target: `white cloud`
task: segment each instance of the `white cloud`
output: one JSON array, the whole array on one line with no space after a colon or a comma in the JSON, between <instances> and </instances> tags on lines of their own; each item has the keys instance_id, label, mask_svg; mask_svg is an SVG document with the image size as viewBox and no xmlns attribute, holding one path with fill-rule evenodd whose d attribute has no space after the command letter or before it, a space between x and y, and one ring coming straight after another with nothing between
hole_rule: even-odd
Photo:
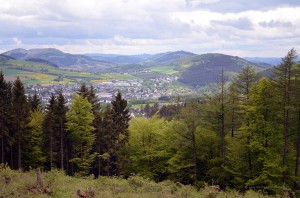
<instances>
[{"instance_id":1,"label":"white cloud","mask_svg":"<svg viewBox=\"0 0 300 198\"><path fill-rule=\"evenodd\" d=\"M14 41L15 45L19 46L23 44L21 40L15 37L11 39Z\"/></svg>"},{"instance_id":2,"label":"white cloud","mask_svg":"<svg viewBox=\"0 0 300 198\"><path fill-rule=\"evenodd\" d=\"M283 7L280 1L273 1L274 6L269 3L254 0L247 2L247 6L241 7L241 2L218 0L113 0L108 1L90 0L67 0L63 1L47 0L0 0L0 22L1 26L0 33L0 50L4 51L18 46L27 48L38 47L55 47L68 52L77 53L93 52L130 54L139 53L153 53L173 50L185 50L197 53L214 52L226 52L238 55L238 53L259 56L282 56L287 48L299 46L300 24L300 4L290 4L287 0ZM234 12L227 8L234 7ZM255 10L259 5L261 9Z\"/></svg>"}]
</instances>

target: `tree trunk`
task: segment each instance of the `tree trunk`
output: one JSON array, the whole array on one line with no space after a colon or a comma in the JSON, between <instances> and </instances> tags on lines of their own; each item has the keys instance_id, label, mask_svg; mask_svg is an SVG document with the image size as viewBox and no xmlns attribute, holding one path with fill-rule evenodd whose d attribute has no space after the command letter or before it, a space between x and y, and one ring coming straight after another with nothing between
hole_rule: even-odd
<instances>
[{"instance_id":1,"label":"tree trunk","mask_svg":"<svg viewBox=\"0 0 300 198\"><path fill-rule=\"evenodd\" d=\"M61 170L64 170L64 154L63 139L63 129L62 124L62 120L60 117L60 146L61 160Z\"/></svg>"},{"instance_id":2,"label":"tree trunk","mask_svg":"<svg viewBox=\"0 0 300 198\"><path fill-rule=\"evenodd\" d=\"M289 122L288 124L289 116L289 111L288 109L284 111L284 140L283 157L283 166L286 166L287 164L287 152L288 140L288 136ZM286 171L287 170L283 171L283 182L286 182L287 176L288 172Z\"/></svg>"},{"instance_id":3,"label":"tree trunk","mask_svg":"<svg viewBox=\"0 0 300 198\"><path fill-rule=\"evenodd\" d=\"M224 71L222 68L222 76L221 93L221 150L222 154L221 152L222 161L225 162L225 123L224 106L224 82L225 84L224 79Z\"/></svg>"},{"instance_id":4,"label":"tree trunk","mask_svg":"<svg viewBox=\"0 0 300 198\"><path fill-rule=\"evenodd\" d=\"M194 178L196 182L197 179L197 158L196 147L196 143L195 132L193 132L192 136L193 152L194 169Z\"/></svg>"},{"instance_id":5,"label":"tree trunk","mask_svg":"<svg viewBox=\"0 0 300 198\"><path fill-rule=\"evenodd\" d=\"M295 177L298 177L299 160L300 154L300 108L299 106L298 115L298 134L297 141L296 156L295 172ZM297 182L295 182L294 187L297 189L299 189L300 186L299 185Z\"/></svg>"},{"instance_id":6,"label":"tree trunk","mask_svg":"<svg viewBox=\"0 0 300 198\"><path fill-rule=\"evenodd\" d=\"M52 143L53 145L52 141L53 141L51 136L50 139L50 170L52 170L53 164L53 146Z\"/></svg>"},{"instance_id":7,"label":"tree trunk","mask_svg":"<svg viewBox=\"0 0 300 198\"><path fill-rule=\"evenodd\" d=\"M3 120L3 116L1 119L1 163L5 163L4 156L4 133ZM3 106L2 108L2 117L3 115Z\"/></svg>"},{"instance_id":8,"label":"tree trunk","mask_svg":"<svg viewBox=\"0 0 300 198\"><path fill-rule=\"evenodd\" d=\"M98 164L98 176L101 176L101 156L100 158L101 150L101 145L99 145L99 151Z\"/></svg>"},{"instance_id":9,"label":"tree trunk","mask_svg":"<svg viewBox=\"0 0 300 198\"><path fill-rule=\"evenodd\" d=\"M40 168L38 168L36 169L37 177L37 188L42 188L43 187L43 183L42 179L41 172Z\"/></svg>"},{"instance_id":10,"label":"tree trunk","mask_svg":"<svg viewBox=\"0 0 300 198\"><path fill-rule=\"evenodd\" d=\"M20 114L18 109L17 127L18 138L17 142L18 140L18 169L21 169L21 141L20 126Z\"/></svg>"}]
</instances>

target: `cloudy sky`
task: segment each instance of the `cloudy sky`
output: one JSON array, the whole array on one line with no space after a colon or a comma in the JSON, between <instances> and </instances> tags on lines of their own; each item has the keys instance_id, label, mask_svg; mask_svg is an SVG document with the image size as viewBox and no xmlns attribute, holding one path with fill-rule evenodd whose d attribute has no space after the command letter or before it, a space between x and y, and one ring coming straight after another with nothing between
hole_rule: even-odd
<instances>
[{"instance_id":1,"label":"cloudy sky","mask_svg":"<svg viewBox=\"0 0 300 198\"><path fill-rule=\"evenodd\" d=\"M106 53L129 54L155 53L168 51L185 50L200 54L202 53L215 52L239 56L280 57L284 56L289 49L293 47L300 52L300 0L294 0L0 0L0 52L16 48L35 48L54 47L68 53Z\"/></svg>"}]
</instances>

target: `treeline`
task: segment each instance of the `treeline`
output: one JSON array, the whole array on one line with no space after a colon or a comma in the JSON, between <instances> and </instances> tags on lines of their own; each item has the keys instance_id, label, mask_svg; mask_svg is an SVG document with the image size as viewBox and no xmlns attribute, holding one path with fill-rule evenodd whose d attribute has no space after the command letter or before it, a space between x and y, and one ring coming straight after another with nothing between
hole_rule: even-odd
<instances>
[{"instance_id":1,"label":"treeline","mask_svg":"<svg viewBox=\"0 0 300 198\"><path fill-rule=\"evenodd\" d=\"M129 137L128 128L128 124L130 117L127 107L127 101L123 99L121 93L118 92L111 104L102 109L96 95L93 87L87 87L84 83L81 87L78 93L74 94L72 102L68 108L62 89L58 95L52 95L44 109L42 108L41 99L36 93L32 96L26 96L24 86L18 77L14 83L6 82L1 70L0 75L0 120L1 154L0 163L8 164L11 168L25 170L38 167L48 170L55 168L64 170L70 175L78 174L81 175L93 174L98 175L120 175L126 156L124 149Z\"/></svg>"},{"instance_id":2,"label":"treeline","mask_svg":"<svg viewBox=\"0 0 300 198\"><path fill-rule=\"evenodd\" d=\"M277 68L272 78L259 78L252 66L246 67L229 85L225 83L223 71L220 82L210 94L200 101L193 101L180 105L173 105L168 108L163 107L153 116L153 110L158 108L146 106L143 111L149 118L138 117L131 120L129 128L130 134L129 149L131 165L131 170L156 180L170 179L184 183L201 186L205 183L218 184L224 189L233 188L242 191L249 189L263 190L269 193L278 193L291 190L297 191L300 187L299 166L300 144L300 63L296 61L297 55L293 48L288 53Z\"/></svg>"}]
</instances>

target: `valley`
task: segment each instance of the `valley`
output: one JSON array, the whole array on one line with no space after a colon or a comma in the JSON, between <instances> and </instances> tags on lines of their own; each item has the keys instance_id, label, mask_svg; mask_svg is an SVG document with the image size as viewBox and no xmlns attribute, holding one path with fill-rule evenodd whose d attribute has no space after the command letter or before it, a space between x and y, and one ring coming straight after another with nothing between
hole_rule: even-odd
<instances>
[{"instance_id":1,"label":"valley","mask_svg":"<svg viewBox=\"0 0 300 198\"><path fill-rule=\"evenodd\" d=\"M198 55L193 53L182 51L169 52L151 55L150 54L134 55L118 55L98 54L76 55L65 53L56 49L48 48L44 49L33 49L29 50L17 49L6 52L0 55L0 68L3 72L7 80L14 81L18 75L26 86L27 93L32 94L36 92L40 93L44 103L46 103L52 94L58 93L61 89L64 90L68 100L71 100L71 94L83 83L93 86L96 90L101 101L110 101L113 94L120 90L124 93L124 97L130 101L140 101L141 104L158 101L160 97L166 96L172 100L178 96L188 96L193 97L209 90L208 87L220 81L220 74L223 68L228 82L239 72L245 67L250 65L254 67L257 72L264 71L271 67L270 64L259 62L254 63L241 58L222 54L206 54Z\"/></svg>"}]
</instances>

